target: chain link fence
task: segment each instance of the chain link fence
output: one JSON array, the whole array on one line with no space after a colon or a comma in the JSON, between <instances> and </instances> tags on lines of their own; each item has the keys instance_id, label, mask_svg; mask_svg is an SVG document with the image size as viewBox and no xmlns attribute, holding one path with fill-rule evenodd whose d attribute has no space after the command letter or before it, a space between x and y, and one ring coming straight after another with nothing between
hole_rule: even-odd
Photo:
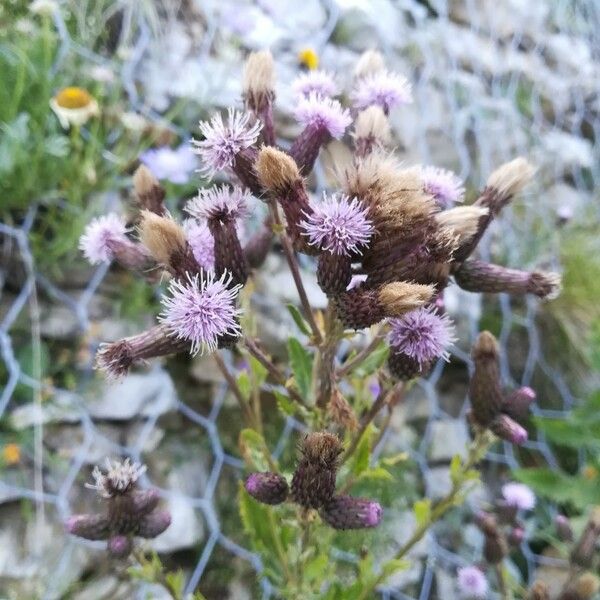
<instances>
[{"instance_id":1,"label":"chain link fence","mask_svg":"<svg viewBox=\"0 0 600 600\"><path fill-rule=\"evenodd\" d=\"M540 185L523 203L518 215L510 208L481 247L485 260L496 254L499 238L507 265L530 265L540 257L530 255L525 232L537 222L553 230L557 206L546 203L543 190L568 188L588 203L600 176L598 149L590 140L600 132L598 91L589 90L600 47L600 6L595 0L531 2L512 0L503 6L493 2L431 0L427 2L405 1L373 3L359 10L350 3L322 3L323 22L307 41L292 27L283 27L291 52L306 42L317 48L325 61L339 53L343 31L349 28L360 40L349 39L350 49L359 50L364 30L375 36L391 65L413 66L415 107L393 122L409 159L452 167L476 189L496 165L517 155L532 157L540 166ZM0 480L0 496L5 500L30 500L35 510L35 523L41 532L48 520L58 522L70 515L72 490L81 484L92 448L99 443L112 455L128 455L139 460L161 414L146 415L135 437L123 445L106 436L86 408L93 369L79 373L75 391L57 389L40 377L40 300L62 306L74 315L83 336L92 324L89 307L109 268L97 268L85 289L76 296L60 288L37 270L28 235L38 213L34 202L19 226L0 223L0 237L4 254L16 255L26 274L21 288L3 314L0 324L0 349L7 376L0 393L0 416L12 412L14 392L19 385L29 389L40 415L45 397L68 398L76 413L69 420L80 429L80 444L61 480L48 482L42 418L35 424L32 478L20 484L8 479ZM268 581L261 577L261 558L241 545L241 535L234 539L224 533L215 492L228 467L239 473L243 461L224 450L218 420L226 399L226 389L217 386L209 414L204 414L178 399L176 410L210 445L211 463L202 495L186 498L203 519L207 530L185 587L189 593L201 585L217 548L242 560L259 575L262 598L274 595ZM540 309L537 298L516 304L504 294L485 307L500 314L501 371L508 385L528 385L539 372L556 392L557 403L534 405L533 414L564 417L576 401L562 373L551 366L544 352L543 337L536 319ZM120 74L131 109L160 122L162 116L146 104L139 82L147 54L159 35L137 2L121 2L122 16L121 39L128 49L120 63L100 56L73 41L58 11L53 18L62 43L54 67L57 71L72 52L91 64L108 64ZM439 402L438 383L443 382L449 367L441 362L418 386L429 407L423 434L411 453L430 496L431 468L428 458L437 423L465 416L468 407L464 397L459 414L452 414ZM469 558L453 553L434 532L428 539L423 568L410 595L399 589L381 589L381 598L433 598L440 594L439 570L451 574ZM34 571L44 598L64 597L63 583L77 554L96 551L98 544L66 536L54 541L63 548L46 571ZM215 58L221 47L215 40L233 26L225 6L197 4L203 20L204 36L192 59L200 65ZM454 349L451 364L464 363L470 368L468 348L478 332L482 311L478 300L471 299L460 312L466 298L459 296L454 303L468 336ZM21 368L12 334L17 319L25 316L30 325L33 354L33 374ZM516 382L506 347L516 330L525 344L519 378ZM549 466L556 467L558 459L540 434L525 445L530 452L538 453ZM511 470L520 465L511 445L505 444L487 459ZM301 424L288 418L273 451L277 457L284 451ZM539 565L554 560L534 553L524 541L522 547L530 580ZM559 270L557 237L550 237L541 257L546 265ZM273 19L268 2L258 2L249 8ZM391 428L382 438L375 452L379 455L395 432ZM160 491L167 500L182 495L181 490L164 488ZM388 31L379 14L392 16L394 31ZM6 297L6 272L0 270L0 293ZM144 583L135 592L140 599L152 594ZM363 27L357 33L354 18L358 13ZM357 558L340 552L339 559L353 561ZM178 19L175 11L164 18ZM36 564L32 555L26 563Z\"/></svg>"}]
</instances>

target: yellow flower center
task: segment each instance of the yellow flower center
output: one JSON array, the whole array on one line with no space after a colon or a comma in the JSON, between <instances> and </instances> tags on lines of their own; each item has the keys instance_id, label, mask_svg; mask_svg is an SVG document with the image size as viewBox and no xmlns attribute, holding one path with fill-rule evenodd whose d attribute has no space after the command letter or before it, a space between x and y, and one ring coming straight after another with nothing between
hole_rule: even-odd
<instances>
[{"instance_id":1,"label":"yellow flower center","mask_svg":"<svg viewBox=\"0 0 600 600\"><path fill-rule=\"evenodd\" d=\"M314 70L318 68L319 64L319 57L317 53L314 49L310 48L305 48L300 51L298 55L298 59L300 63L310 70Z\"/></svg>"},{"instance_id":2,"label":"yellow flower center","mask_svg":"<svg viewBox=\"0 0 600 600\"><path fill-rule=\"evenodd\" d=\"M94 101L93 100L92 96L84 89L77 87L68 87L59 91L55 97L57 105L63 108L74 109L84 108Z\"/></svg>"},{"instance_id":3,"label":"yellow flower center","mask_svg":"<svg viewBox=\"0 0 600 600\"><path fill-rule=\"evenodd\" d=\"M21 453L20 448L17 444L13 443L9 443L4 446L2 453L3 458L6 465L12 465L17 464L20 460Z\"/></svg>"}]
</instances>

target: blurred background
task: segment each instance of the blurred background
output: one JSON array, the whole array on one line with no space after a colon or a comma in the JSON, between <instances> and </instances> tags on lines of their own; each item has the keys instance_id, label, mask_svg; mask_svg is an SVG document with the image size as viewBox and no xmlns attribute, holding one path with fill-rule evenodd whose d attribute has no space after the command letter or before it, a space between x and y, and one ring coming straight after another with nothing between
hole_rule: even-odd
<instances>
[{"instance_id":1,"label":"blurred background","mask_svg":"<svg viewBox=\"0 0 600 600\"><path fill-rule=\"evenodd\" d=\"M187 146L201 119L230 106L241 107L241 68L249 50L270 48L277 64L276 130L284 147L299 130L290 117L292 80L302 71L317 66L334 73L347 94L354 64L364 49L379 49L391 70L404 74L413 84L415 103L391 113L397 154L408 164L424 163L452 169L465 180L470 202L494 167L521 154L539 167L535 183L508 209L482 244L483 257L511 267L555 269L563 274L564 293L552 302L480 296L449 288L446 303L460 334L449 365L438 364L429 379L420 382L396 412L375 451L392 455L407 451L409 458L398 469L399 482L375 491L388 507L381 548L389 554L408 537L414 518L409 508L417 497L443 495L449 484L448 462L469 440L465 419L470 343L484 327L498 335L503 349L502 374L507 385L532 385L539 396L530 425L531 439L519 453L501 444L485 464L487 486L476 494L490 498L508 477L521 477L541 498L527 531L548 529L558 504L576 520L589 504L600 504L598 368L600 364L600 256L598 183L600 178L600 4L595 0L257 0L250 2L223 0L5 0L0 7L0 596L8 598L161 598L164 592L141 581L128 581L96 544L66 536L61 523L70 513L91 507L94 495L83 487L93 465L110 456L132 455L149 465L145 483L159 487L174 516L172 527L151 543L168 568L183 568L188 592L198 589L209 599L270 597L260 558L248 549L234 502L240 470L237 413L210 358L180 356L151 364L114 385L91 368L98 343L139 332L152 323L157 310L156 291L132 274L110 266L89 267L76 248L84 226L93 217L111 211L126 215L132 205L131 175L142 158L167 188L167 203L174 212L203 184ZM416 549L413 564L380 593L385 598L454 598L454 570L477 556L481 535L454 515ZM285 307L292 284L277 250L253 283L259 332L273 354L281 355L294 324ZM549 551L543 535L531 533L512 568L525 583L540 575L558 579L565 564ZM50 104L67 87L81 88L98 107L86 124L65 129ZM268 440L274 453L292 455L300 423L279 415L269 423ZM311 185L315 193L334 185L330 166L347 150L335 142L323 152ZM362 534L341 537L334 558L355 563ZM308 261L304 266L314 307L324 303Z\"/></svg>"}]
</instances>

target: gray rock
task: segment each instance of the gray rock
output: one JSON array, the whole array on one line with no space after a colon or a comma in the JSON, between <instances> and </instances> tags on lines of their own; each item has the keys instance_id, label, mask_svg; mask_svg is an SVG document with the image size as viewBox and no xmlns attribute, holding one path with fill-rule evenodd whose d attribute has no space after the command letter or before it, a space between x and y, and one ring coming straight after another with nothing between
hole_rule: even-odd
<instances>
[{"instance_id":1,"label":"gray rock","mask_svg":"<svg viewBox=\"0 0 600 600\"><path fill-rule=\"evenodd\" d=\"M431 424L431 444L429 457L431 461L438 461L451 460L456 454L464 458L467 452L467 447L470 440L466 423L464 419L446 419L436 421Z\"/></svg>"},{"instance_id":2,"label":"gray rock","mask_svg":"<svg viewBox=\"0 0 600 600\"><path fill-rule=\"evenodd\" d=\"M159 367L147 373L130 373L121 380L116 382L107 382L98 395L98 399L94 400L88 404L88 409L91 416L100 419L127 420L138 417L159 415L174 409L177 402L177 395L172 380L168 373Z\"/></svg>"}]
</instances>

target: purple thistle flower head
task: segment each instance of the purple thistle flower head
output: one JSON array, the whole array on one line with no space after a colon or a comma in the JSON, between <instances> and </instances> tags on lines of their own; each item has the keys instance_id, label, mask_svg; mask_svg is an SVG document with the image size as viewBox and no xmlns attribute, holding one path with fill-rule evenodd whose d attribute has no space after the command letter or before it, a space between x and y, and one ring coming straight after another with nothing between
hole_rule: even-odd
<instances>
[{"instance_id":1,"label":"purple thistle flower head","mask_svg":"<svg viewBox=\"0 0 600 600\"><path fill-rule=\"evenodd\" d=\"M405 354L417 361L420 365L424 365L433 359L442 358L449 361L449 354L447 349L455 340L453 323L446 314L440 315L434 307L424 307L409 312L398 318L390 320L391 330L389 337L389 343L397 351Z\"/></svg>"},{"instance_id":2,"label":"purple thistle flower head","mask_svg":"<svg viewBox=\"0 0 600 600\"><path fill-rule=\"evenodd\" d=\"M502 488L502 495L506 503L511 506L521 510L532 510L535 506L536 502L536 498L534 493L527 485L513 482L505 484Z\"/></svg>"},{"instance_id":3,"label":"purple thistle flower head","mask_svg":"<svg viewBox=\"0 0 600 600\"><path fill-rule=\"evenodd\" d=\"M206 223L190 218L183 221L183 228L188 242L192 250L195 259L202 268L208 271L214 270L214 239Z\"/></svg>"},{"instance_id":4,"label":"purple thistle flower head","mask_svg":"<svg viewBox=\"0 0 600 600\"><path fill-rule=\"evenodd\" d=\"M319 96L317 93L313 92L306 97L300 99L294 113L295 117L301 124L327 130L332 137L338 139L342 137L346 128L351 124L351 119L350 112L342 107L340 103L336 100Z\"/></svg>"},{"instance_id":5,"label":"purple thistle flower head","mask_svg":"<svg viewBox=\"0 0 600 600\"><path fill-rule=\"evenodd\" d=\"M196 147L194 151L199 154L204 164L200 170L205 176L212 178L216 172L232 165L237 154L253 145L257 140L263 125L259 122L249 124L249 115L238 112L230 107L225 123L221 114L217 114L209 121L200 122L199 127L204 139L200 140L192 140L192 144Z\"/></svg>"},{"instance_id":6,"label":"purple thistle flower head","mask_svg":"<svg viewBox=\"0 0 600 600\"><path fill-rule=\"evenodd\" d=\"M292 83L292 89L296 97L304 97L309 96L313 93L321 97L332 97L338 94L338 87L332 75L326 71L314 70L305 73L297 77Z\"/></svg>"},{"instance_id":7,"label":"purple thistle flower head","mask_svg":"<svg viewBox=\"0 0 600 600\"><path fill-rule=\"evenodd\" d=\"M239 186L231 186L223 185L219 187L216 186L209 188L199 190L198 196L186 204L185 211L197 218L203 218L210 220L231 221L246 217L249 213L248 204L251 198L251 194L245 189Z\"/></svg>"},{"instance_id":8,"label":"purple thistle flower head","mask_svg":"<svg viewBox=\"0 0 600 600\"><path fill-rule=\"evenodd\" d=\"M434 197L438 205L443 209L451 208L456 202L462 202L465 191L462 180L451 171L431 166L425 166L421 168L421 176L424 191Z\"/></svg>"},{"instance_id":9,"label":"purple thistle flower head","mask_svg":"<svg viewBox=\"0 0 600 600\"><path fill-rule=\"evenodd\" d=\"M163 297L164 310L159 319L169 327L174 335L181 339L185 339L191 342L191 353L196 354L207 350L211 352L217 350L219 336L239 336L241 331L237 318L242 312L236 308L235 299L242 285L231 285L231 275L226 272L217 280L213 273L188 276L187 281L172 279L169 285L170 296Z\"/></svg>"},{"instance_id":10,"label":"purple thistle flower head","mask_svg":"<svg viewBox=\"0 0 600 600\"><path fill-rule=\"evenodd\" d=\"M108 263L113 259L113 253L111 247L111 243L125 242L129 241L126 235L126 227L122 219L115 213L110 214L93 219L86 227L79 241L79 247L88 261L92 264Z\"/></svg>"},{"instance_id":11,"label":"purple thistle flower head","mask_svg":"<svg viewBox=\"0 0 600 600\"><path fill-rule=\"evenodd\" d=\"M368 209L362 206L357 198L351 199L343 194L333 194L329 196L324 193L322 202L318 204L311 204L312 212L300 223L300 227L308 238L309 243L335 255L348 255L360 252L360 247L368 243L375 230L372 222L368 217Z\"/></svg>"},{"instance_id":12,"label":"purple thistle flower head","mask_svg":"<svg viewBox=\"0 0 600 600\"><path fill-rule=\"evenodd\" d=\"M462 597L466 599L484 599L488 591L488 583L483 572L477 567L473 566L469 566L458 569L457 580L459 591Z\"/></svg>"},{"instance_id":13,"label":"purple thistle flower head","mask_svg":"<svg viewBox=\"0 0 600 600\"><path fill-rule=\"evenodd\" d=\"M140 157L141 162L147 166L157 179L166 179L175 184L184 184L188 182L191 174L197 166L197 158L193 151L188 144L182 144L179 148L175 149L165 146L158 148L145 151Z\"/></svg>"},{"instance_id":14,"label":"purple thistle flower head","mask_svg":"<svg viewBox=\"0 0 600 600\"><path fill-rule=\"evenodd\" d=\"M355 88L351 95L351 97L354 107L358 110L362 110L367 108L372 105L379 105L386 113L396 106L412 103L412 97L411 86L407 79L403 76L383 70L373 73L358 80Z\"/></svg>"}]
</instances>

